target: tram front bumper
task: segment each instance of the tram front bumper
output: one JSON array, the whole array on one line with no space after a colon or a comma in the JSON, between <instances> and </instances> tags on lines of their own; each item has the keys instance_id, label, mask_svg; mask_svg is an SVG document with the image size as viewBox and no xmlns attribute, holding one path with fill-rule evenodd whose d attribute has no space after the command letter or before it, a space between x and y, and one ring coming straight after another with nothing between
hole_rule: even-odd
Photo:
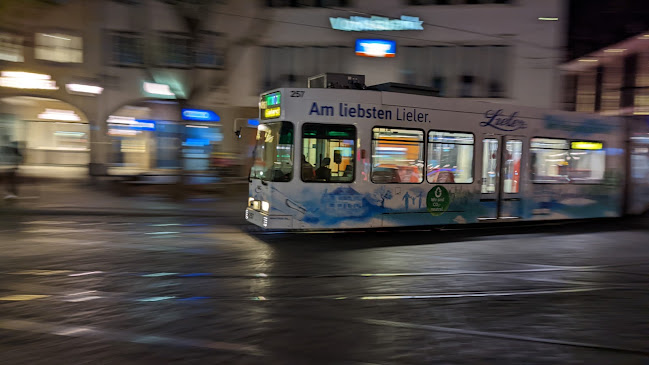
<instances>
[{"instance_id":1,"label":"tram front bumper","mask_svg":"<svg viewBox=\"0 0 649 365\"><path fill-rule=\"evenodd\" d=\"M245 217L247 221L261 227L268 229L292 229L292 217L283 215L269 215L260 211L251 208L247 208L245 212Z\"/></svg>"}]
</instances>

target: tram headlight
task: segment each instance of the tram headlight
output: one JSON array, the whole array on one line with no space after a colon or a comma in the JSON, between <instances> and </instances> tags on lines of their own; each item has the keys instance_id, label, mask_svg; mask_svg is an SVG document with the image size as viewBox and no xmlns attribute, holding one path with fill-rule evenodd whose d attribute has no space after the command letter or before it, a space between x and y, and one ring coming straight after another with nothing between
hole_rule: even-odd
<instances>
[{"instance_id":1,"label":"tram headlight","mask_svg":"<svg viewBox=\"0 0 649 365\"><path fill-rule=\"evenodd\" d=\"M253 200L252 205L253 209L258 210L260 209L260 205L261 201L257 200Z\"/></svg>"},{"instance_id":2,"label":"tram headlight","mask_svg":"<svg viewBox=\"0 0 649 365\"><path fill-rule=\"evenodd\" d=\"M248 200L248 206L251 207L252 207L254 199L253 197L249 197Z\"/></svg>"},{"instance_id":3,"label":"tram headlight","mask_svg":"<svg viewBox=\"0 0 649 365\"><path fill-rule=\"evenodd\" d=\"M270 206L269 202L265 201L262 201L261 204L262 211L268 212L270 207Z\"/></svg>"}]
</instances>

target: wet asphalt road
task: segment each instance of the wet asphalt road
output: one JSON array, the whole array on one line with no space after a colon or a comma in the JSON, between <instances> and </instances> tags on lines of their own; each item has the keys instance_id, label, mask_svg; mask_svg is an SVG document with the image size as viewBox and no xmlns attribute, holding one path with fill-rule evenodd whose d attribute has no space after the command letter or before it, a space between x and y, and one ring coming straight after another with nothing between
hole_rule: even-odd
<instances>
[{"instance_id":1,"label":"wet asphalt road","mask_svg":"<svg viewBox=\"0 0 649 365\"><path fill-rule=\"evenodd\" d=\"M525 364L649 364L649 220L603 221L562 225L499 227L480 226L469 230L438 230L403 232L264 234L236 219L48 216L1 217L0 235L0 364Z\"/></svg>"}]
</instances>

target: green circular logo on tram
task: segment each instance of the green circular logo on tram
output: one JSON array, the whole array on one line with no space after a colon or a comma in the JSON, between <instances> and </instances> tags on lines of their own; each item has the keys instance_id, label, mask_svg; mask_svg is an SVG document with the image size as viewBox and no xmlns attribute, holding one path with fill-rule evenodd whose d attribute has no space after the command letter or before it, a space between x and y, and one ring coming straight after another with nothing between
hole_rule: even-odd
<instances>
[{"instance_id":1,"label":"green circular logo on tram","mask_svg":"<svg viewBox=\"0 0 649 365\"><path fill-rule=\"evenodd\" d=\"M427 210L434 216L438 216L446 212L450 204L450 195L447 190L447 189L440 185L436 185L430 190L427 195L426 202Z\"/></svg>"}]
</instances>

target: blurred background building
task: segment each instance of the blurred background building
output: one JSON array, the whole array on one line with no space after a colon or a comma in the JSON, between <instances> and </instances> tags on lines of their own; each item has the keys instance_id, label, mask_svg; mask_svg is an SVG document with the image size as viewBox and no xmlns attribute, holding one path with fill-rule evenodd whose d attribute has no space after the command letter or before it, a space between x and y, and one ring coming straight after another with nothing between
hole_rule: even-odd
<instances>
[{"instance_id":1,"label":"blurred background building","mask_svg":"<svg viewBox=\"0 0 649 365\"><path fill-rule=\"evenodd\" d=\"M572 0L570 7L570 24L568 36L568 61L560 65L565 77L564 102L563 108L568 110L626 116L649 115L649 9L646 5L646 1L636 0L622 0L614 2L599 0Z\"/></svg>"},{"instance_id":2,"label":"blurred background building","mask_svg":"<svg viewBox=\"0 0 649 365\"><path fill-rule=\"evenodd\" d=\"M444 97L467 97L548 108L561 106L561 82L558 66L565 58L568 2L560 0L192 0L3 0L0 4L0 133L24 146L26 167L37 167L44 173L115 175L182 171L209 172L215 161L225 161L236 155L239 175L244 176L254 141L259 92L278 87L306 87L307 77L326 72L365 74L367 85L396 82L433 87ZM392 57L369 57L357 54L355 46L358 39L379 39L397 42ZM389 26L380 31L357 31L363 27Z\"/></svg>"}]
</instances>

